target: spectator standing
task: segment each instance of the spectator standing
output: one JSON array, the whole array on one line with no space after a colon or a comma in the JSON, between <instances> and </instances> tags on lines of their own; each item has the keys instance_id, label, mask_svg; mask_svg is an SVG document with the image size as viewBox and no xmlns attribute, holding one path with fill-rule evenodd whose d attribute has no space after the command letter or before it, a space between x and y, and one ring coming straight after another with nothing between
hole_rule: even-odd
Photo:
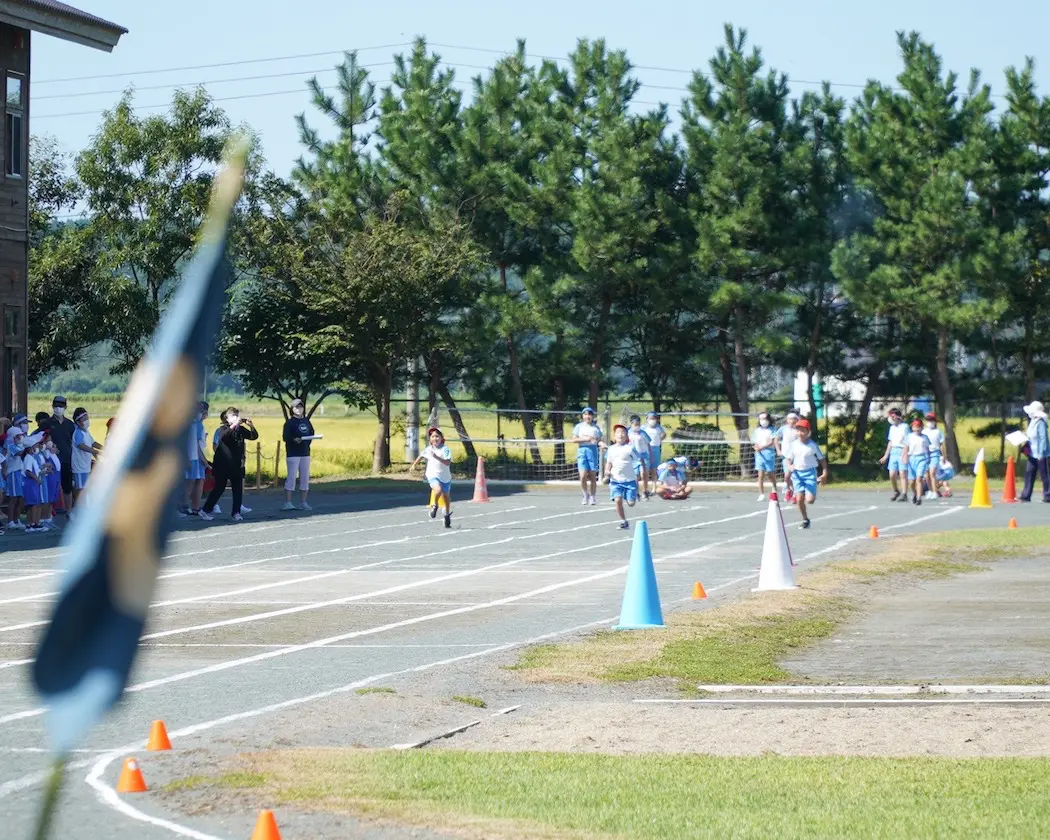
<instances>
[{"instance_id":1,"label":"spectator standing","mask_svg":"<svg viewBox=\"0 0 1050 840\"><path fill-rule=\"evenodd\" d=\"M287 477L285 486L286 498L282 511L288 511L297 509L307 511L312 510L307 501L309 486L311 455L311 438L315 433L310 419L306 417L304 402L300 399L294 399L291 406L292 415L284 424L283 435L286 451ZM296 485L297 475L300 495L300 503L297 508L291 501Z\"/></svg>"},{"instance_id":2,"label":"spectator standing","mask_svg":"<svg viewBox=\"0 0 1050 840\"><path fill-rule=\"evenodd\" d=\"M1030 502L1033 492L1037 473L1043 483L1043 502L1050 502L1050 438L1048 438L1047 415L1042 402L1035 401L1022 408L1029 419L1027 426L1028 448L1028 460L1026 466L1024 486L1019 499L1024 502Z\"/></svg>"},{"instance_id":3,"label":"spectator standing","mask_svg":"<svg viewBox=\"0 0 1050 840\"><path fill-rule=\"evenodd\" d=\"M67 401L63 395L56 395L53 400L53 413L49 422L50 435L57 448L61 467L60 474L60 483L62 494L62 507L68 516L72 508L73 476L72 465L73 435L76 428L74 423L66 417Z\"/></svg>"},{"instance_id":4,"label":"spectator standing","mask_svg":"<svg viewBox=\"0 0 1050 840\"><path fill-rule=\"evenodd\" d=\"M204 423L208 416L209 404L205 401L200 401L196 417L191 427L188 443L188 464L185 476L186 481L183 513L196 516L200 515L201 502L206 469L209 465L206 455L206 442L207 438Z\"/></svg>"},{"instance_id":5,"label":"spectator standing","mask_svg":"<svg viewBox=\"0 0 1050 840\"><path fill-rule=\"evenodd\" d=\"M203 506L201 518L209 519L228 483L231 487L233 499L232 515L233 521L242 521L242 505L245 453L245 442L249 440L257 440L259 435L249 418L241 418L239 409L230 406L224 413L224 422L218 433L218 441L213 458L213 473L215 484Z\"/></svg>"},{"instance_id":6,"label":"spectator standing","mask_svg":"<svg viewBox=\"0 0 1050 840\"><path fill-rule=\"evenodd\" d=\"M85 488L88 481L96 454L102 450L102 446L95 442L90 432L90 419L89 414L85 408L79 406L74 412L73 416L75 428L72 440L72 447L71 465L73 476L73 506L75 507L81 493Z\"/></svg>"}]
</instances>

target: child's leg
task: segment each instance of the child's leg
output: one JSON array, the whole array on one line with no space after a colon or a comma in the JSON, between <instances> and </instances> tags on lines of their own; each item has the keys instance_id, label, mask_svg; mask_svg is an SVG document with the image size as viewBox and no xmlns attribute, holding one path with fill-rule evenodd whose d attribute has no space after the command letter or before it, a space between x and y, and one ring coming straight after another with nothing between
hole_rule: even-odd
<instances>
[{"instance_id":1,"label":"child's leg","mask_svg":"<svg viewBox=\"0 0 1050 840\"><path fill-rule=\"evenodd\" d=\"M443 489L440 494L440 499L446 513L451 513L450 492Z\"/></svg>"},{"instance_id":2,"label":"child's leg","mask_svg":"<svg viewBox=\"0 0 1050 840\"><path fill-rule=\"evenodd\" d=\"M201 505L204 481L203 479L197 479L193 481L193 485L191 497L191 510L199 510Z\"/></svg>"},{"instance_id":3,"label":"child's leg","mask_svg":"<svg viewBox=\"0 0 1050 840\"><path fill-rule=\"evenodd\" d=\"M589 480L590 472L581 465L579 468L580 483L581 489L585 497L590 496L590 484Z\"/></svg>"},{"instance_id":4,"label":"child's leg","mask_svg":"<svg viewBox=\"0 0 1050 840\"><path fill-rule=\"evenodd\" d=\"M589 471L589 493L591 497L596 496L597 484L597 473L594 471Z\"/></svg>"},{"instance_id":5,"label":"child's leg","mask_svg":"<svg viewBox=\"0 0 1050 840\"><path fill-rule=\"evenodd\" d=\"M615 501L616 509L617 513L621 520L626 521L623 500L622 496L617 496Z\"/></svg>"}]
</instances>

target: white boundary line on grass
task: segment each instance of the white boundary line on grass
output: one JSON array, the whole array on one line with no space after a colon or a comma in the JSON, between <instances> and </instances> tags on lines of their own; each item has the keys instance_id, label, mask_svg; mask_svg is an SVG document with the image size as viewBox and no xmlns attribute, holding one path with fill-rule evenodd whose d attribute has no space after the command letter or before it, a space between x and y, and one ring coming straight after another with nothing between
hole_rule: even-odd
<instances>
[{"instance_id":1,"label":"white boundary line on grass","mask_svg":"<svg viewBox=\"0 0 1050 840\"><path fill-rule=\"evenodd\" d=\"M1030 698L957 697L930 699L910 698L899 699L895 698L795 698L780 697L776 698L668 699L635 699L634 703L646 705L674 705L715 706L719 707L736 706L752 707L763 706L784 708L793 707L829 708L890 706L903 707L984 705L989 706L1017 706L1050 704L1050 697Z\"/></svg>"},{"instance_id":2,"label":"white boundary line on grass","mask_svg":"<svg viewBox=\"0 0 1050 840\"><path fill-rule=\"evenodd\" d=\"M728 685L698 685L696 690L714 693L745 693L767 695L915 695L921 694L971 695L1050 694L1050 685L924 685Z\"/></svg>"}]
</instances>

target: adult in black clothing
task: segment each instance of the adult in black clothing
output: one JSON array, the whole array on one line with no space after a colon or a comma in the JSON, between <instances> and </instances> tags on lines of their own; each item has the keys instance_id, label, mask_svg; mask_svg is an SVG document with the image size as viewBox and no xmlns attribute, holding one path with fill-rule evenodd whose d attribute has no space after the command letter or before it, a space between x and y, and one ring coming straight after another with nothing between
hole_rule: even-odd
<instances>
[{"instance_id":1,"label":"adult in black clothing","mask_svg":"<svg viewBox=\"0 0 1050 840\"><path fill-rule=\"evenodd\" d=\"M258 439L258 434L249 417L241 418L239 409L231 407L224 412L223 423L213 455L212 464L214 486L202 508L203 513L210 516L229 482L232 488L233 505L232 510L232 518L236 521L242 521L241 513L244 476L245 441Z\"/></svg>"},{"instance_id":2,"label":"adult in black clothing","mask_svg":"<svg viewBox=\"0 0 1050 840\"><path fill-rule=\"evenodd\" d=\"M286 421L283 431L283 439L286 449L287 480L285 485L286 497L282 510L287 511L298 509L307 511L311 510L307 500L309 485L312 440L307 439L315 434L311 421L305 416L305 407L302 400L296 398L292 403L292 416ZM299 479L300 503L297 509L292 503L292 496L296 486L296 475Z\"/></svg>"},{"instance_id":3,"label":"adult in black clothing","mask_svg":"<svg viewBox=\"0 0 1050 840\"><path fill-rule=\"evenodd\" d=\"M72 508L73 476L72 469L73 435L76 428L74 422L65 416L67 405L66 397L57 394L53 399L53 413L49 421L49 430L51 438L57 448L60 465L60 473L63 509L68 515Z\"/></svg>"}]
</instances>

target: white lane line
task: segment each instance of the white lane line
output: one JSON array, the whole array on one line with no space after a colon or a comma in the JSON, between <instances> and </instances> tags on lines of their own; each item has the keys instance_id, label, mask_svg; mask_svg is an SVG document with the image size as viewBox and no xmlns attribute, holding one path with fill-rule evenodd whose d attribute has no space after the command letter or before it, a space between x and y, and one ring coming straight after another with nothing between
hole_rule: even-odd
<instances>
[{"instance_id":1,"label":"white lane line","mask_svg":"<svg viewBox=\"0 0 1050 840\"><path fill-rule=\"evenodd\" d=\"M484 720L502 716L513 712L522 707L520 704L502 709L487 716L416 742L397 744L392 745L390 749L399 750L418 749L440 740L449 738L466 731L473 727L481 724Z\"/></svg>"},{"instance_id":2,"label":"white lane line","mask_svg":"<svg viewBox=\"0 0 1050 840\"><path fill-rule=\"evenodd\" d=\"M470 606L440 611L371 628L355 631L259 654L226 661L128 686L124 692L134 693L303 651L323 648L332 644L449 617L505 605L572 586L621 574L627 569L625 565L612 570L551 585L527 592ZM342 604L484 573L489 567L480 567L385 589L320 603L326 605ZM590 551L632 541L632 535L603 543L495 564L495 568L585 551ZM319 608L316 603L201 625L201 628L245 623L263 616L286 615ZM685 530L763 516L765 511L756 512L651 532L651 538ZM45 712L44 706L0 717L0 725L39 716ZM184 628L142 636L143 640L173 635L199 628ZM707 544L708 550L746 537ZM591 526L579 526L571 531Z\"/></svg>"},{"instance_id":3,"label":"white lane line","mask_svg":"<svg viewBox=\"0 0 1050 840\"><path fill-rule=\"evenodd\" d=\"M640 704L686 704L702 706L706 705L723 707L734 706L814 707L837 708L841 707L912 706L938 706L980 705L999 706L1049 704L1050 697L1028 698L958 697L929 699L911 698L789 698L785 697L769 698L753 698L746 698L649 699L635 699L634 702Z\"/></svg>"},{"instance_id":4,"label":"white lane line","mask_svg":"<svg viewBox=\"0 0 1050 840\"><path fill-rule=\"evenodd\" d=\"M37 579L50 576L57 574L57 571L44 571L44 572L16 577L6 578L0 578L0 584L14 583L24 581Z\"/></svg>"},{"instance_id":5,"label":"white lane line","mask_svg":"<svg viewBox=\"0 0 1050 840\"><path fill-rule=\"evenodd\" d=\"M1017 684L1013 685L962 684L923 684L919 685L698 685L697 690L713 693L741 693L773 695L816 695L820 696L859 695L917 695L922 694L969 695L1036 694L1050 694L1050 685Z\"/></svg>"}]
</instances>

